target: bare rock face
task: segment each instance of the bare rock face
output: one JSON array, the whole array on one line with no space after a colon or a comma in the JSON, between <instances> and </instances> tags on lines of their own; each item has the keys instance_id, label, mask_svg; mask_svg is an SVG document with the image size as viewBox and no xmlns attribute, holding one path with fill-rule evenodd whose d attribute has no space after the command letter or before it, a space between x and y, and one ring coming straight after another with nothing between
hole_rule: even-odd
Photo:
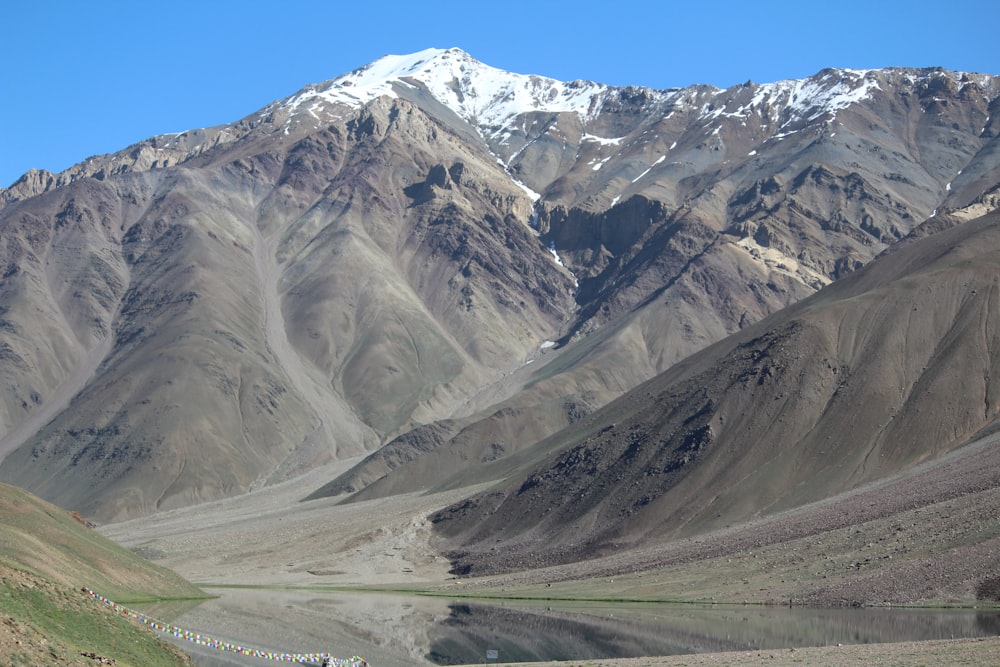
<instances>
[{"instance_id":1,"label":"bare rock face","mask_svg":"<svg viewBox=\"0 0 1000 667\"><path fill-rule=\"evenodd\" d=\"M999 83L995 77L934 70L825 70L807 80L661 91L554 80L497 71L454 49L391 57L302 91L230 125L149 139L116 154L91 158L58 175L32 171L0 194L0 452L0 478L23 484L45 498L107 520L229 495L298 474L333 458L374 454L346 477L325 486L321 494L355 491L369 497L461 481L472 465L509 458L703 348L856 271L929 219L964 221L997 207Z\"/></svg>"}]
</instances>

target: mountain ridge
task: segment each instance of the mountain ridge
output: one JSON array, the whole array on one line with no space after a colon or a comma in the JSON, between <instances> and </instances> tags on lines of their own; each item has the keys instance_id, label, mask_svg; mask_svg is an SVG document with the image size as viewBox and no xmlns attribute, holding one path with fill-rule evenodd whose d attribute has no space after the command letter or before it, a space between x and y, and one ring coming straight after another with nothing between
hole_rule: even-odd
<instances>
[{"instance_id":1,"label":"mountain ridge","mask_svg":"<svg viewBox=\"0 0 1000 667\"><path fill-rule=\"evenodd\" d=\"M573 112L584 116L600 102L597 98L614 91L653 103L674 103L681 98L693 99L699 91L718 96L728 92L746 90L753 92L752 100L731 112L726 111L731 99L719 106L713 100L702 105L703 119L738 116L758 105L770 108L775 120L785 115L784 126L802 120L802 111L813 111L811 121L857 102L880 87L875 77L884 75L921 80L931 92L942 85L932 80L934 73L951 79L953 83L973 83L996 96L996 76L934 67L919 68L895 67L876 69L827 68L810 77L758 84L751 81L724 89L706 84L660 90L641 86L608 86L588 81L562 82L545 76L515 74L487 66L458 48L432 48L406 55L387 55L351 72L318 84L311 84L234 123L153 136L116 153L91 157L57 174L43 170L30 169L10 187L0 189L0 202L5 203L67 184L76 178L95 175L99 178L136 169L161 168L191 159L216 146L238 140L245 131L265 122L276 126L275 119L288 115L280 131L288 133L296 110L310 100L359 108L381 96L400 97L394 86L410 77L431 90L437 100L477 128L498 127L501 133L515 116L533 112ZM550 88L548 97L566 98L564 106L536 97L533 104L524 104L523 95L531 85ZM465 104L465 96L473 91L472 100L481 97L475 91L477 80L485 80L493 95L479 108ZM594 143L616 145L622 138L586 135ZM116 171L102 158L123 162ZM559 95L568 85L583 92ZM825 89L821 84L829 79L838 79ZM313 106L305 111L319 121ZM588 97L584 105L576 97ZM452 75L451 81L442 80L442 76ZM361 95L351 94L360 87ZM133 158L129 166L125 156Z\"/></svg>"}]
</instances>

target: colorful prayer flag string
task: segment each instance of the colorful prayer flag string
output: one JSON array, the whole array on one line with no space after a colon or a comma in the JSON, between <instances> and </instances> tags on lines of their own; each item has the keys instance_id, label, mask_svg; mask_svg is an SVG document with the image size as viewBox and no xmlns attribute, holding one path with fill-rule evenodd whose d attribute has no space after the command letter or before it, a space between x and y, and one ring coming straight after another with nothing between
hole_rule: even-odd
<instances>
[{"instance_id":1,"label":"colorful prayer flag string","mask_svg":"<svg viewBox=\"0 0 1000 667\"><path fill-rule=\"evenodd\" d=\"M347 659L336 658L325 653L276 652L242 646L210 638L148 617L143 614L120 605L88 588L83 588L83 591L123 615L131 617L156 630L200 645L228 652L282 662L305 663L321 663L336 667L368 667L368 662L357 656Z\"/></svg>"}]
</instances>

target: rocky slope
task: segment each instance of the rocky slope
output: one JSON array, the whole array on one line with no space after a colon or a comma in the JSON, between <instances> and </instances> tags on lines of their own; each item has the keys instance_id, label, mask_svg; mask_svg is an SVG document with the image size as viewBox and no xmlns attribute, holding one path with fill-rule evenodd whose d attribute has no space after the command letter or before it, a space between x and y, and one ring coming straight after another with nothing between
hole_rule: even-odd
<instances>
[{"instance_id":1,"label":"rocky slope","mask_svg":"<svg viewBox=\"0 0 1000 667\"><path fill-rule=\"evenodd\" d=\"M854 271L937 211L960 210L971 216L996 208L998 176L998 78L934 70L824 71L804 81L659 91L502 73L453 48L385 58L344 76L306 88L232 125L154 138L113 155L92 158L59 175L31 172L0 194L0 365L6 381L0 400L0 476L95 517L114 519L218 497L295 475L331 459L358 456L425 425L321 493L357 489L384 478L375 494L437 483L468 464L505 457L562 428L694 352Z\"/></svg>"},{"instance_id":2,"label":"rocky slope","mask_svg":"<svg viewBox=\"0 0 1000 667\"><path fill-rule=\"evenodd\" d=\"M534 442L704 346L843 277L918 228L918 223L946 208L965 219L995 209L998 201L995 79L930 70L826 71L808 80L764 85L748 84L724 91L701 87L677 91L607 90L599 95L602 112L592 115L552 114L515 127L491 125L482 133L511 171L544 193L536 204L534 222L578 281L577 308L555 359L515 378L524 390L500 404L488 402L447 439L436 434L433 456L401 440L317 492L322 495L367 489L355 500L418 489L480 463ZM551 145L558 136L562 152L575 155L551 181L536 182L527 177L541 167L527 161L538 143ZM977 99L973 134L964 139L955 130L969 121L945 120L958 111L957 99ZM954 224L941 220L920 233ZM506 414L513 423L497 431ZM940 182L941 173L954 173L953 179Z\"/></svg>"},{"instance_id":3,"label":"rocky slope","mask_svg":"<svg viewBox=\"0 0 1000 667\"><path fill-rule=\"evenodd\" d=\"M499 484L435 516L461 570L476 572L505 571L591 558L644 544L695 535L806 505L931 462L1000 424L1000 317L1000 214L993 214L913 242L802 301L700 352L575 425L500 464ZM996 486L992 478L975 492Z\"/></svg>"}]
</instances>

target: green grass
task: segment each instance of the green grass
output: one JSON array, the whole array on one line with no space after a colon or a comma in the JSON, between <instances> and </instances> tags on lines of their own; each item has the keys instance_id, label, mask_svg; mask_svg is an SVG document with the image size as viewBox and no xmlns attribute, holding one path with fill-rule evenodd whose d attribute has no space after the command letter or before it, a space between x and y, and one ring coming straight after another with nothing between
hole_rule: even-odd
<instances>
[{"instance_id":1,"label":"green grass","mask_svg":"<svg viewBox=\"0 0 1000 667\"><path fill-rule=\"evenodd\" d=\"M93 659L82 655L88 653L115 659L117 666L173 667L191 664L171 646L158 638L148 629L134 624L84 593L60 587L25 573L5 571L0 591L0 609L7 627L19 643L2 665L12 666L46 664L60 665L93 664Z\"/></svg>"},{"instance_id":2,"label":"green grass","mask_svg":"<svg viewBox=\"0 0 1000 667\"><path fill-rule=\"evenodd\" d=\"M157 617L171 621L171 612L180 613L209 596L173 572L142 559L88 527L80 517L44 501L19 488L0 484L0 667L86 665L98 664L89 654L111 659L120 667L157 667L161 665L191 665L190 661L174 647L158 638L152 630L120 615L82 591L84 585L120 603L157 609Z\"/></svg>"}]
</instances>

